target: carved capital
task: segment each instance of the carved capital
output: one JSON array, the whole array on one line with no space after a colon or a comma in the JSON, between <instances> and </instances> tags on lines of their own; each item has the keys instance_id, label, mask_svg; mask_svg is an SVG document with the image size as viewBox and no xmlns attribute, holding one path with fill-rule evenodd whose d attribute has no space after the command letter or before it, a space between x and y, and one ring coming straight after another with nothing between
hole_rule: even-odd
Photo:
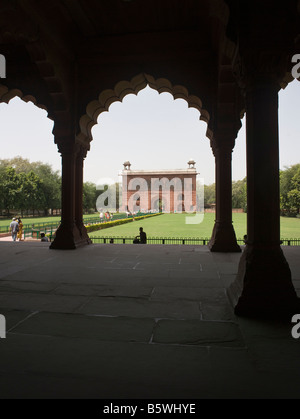
<instances>
[{"instance_id":1,"label":"carved capital","mask_svg":"<svg viewBox=\"0 0 300 419\"><path fill-rule=\"evenodd\" d=\"M66 137L55 137L55 143L57 144L59 153L64 154L76 154L77 150L77 147L74 140L68 136Z\"/></svg>"},{"instance_id":2,"label":"carved capital","mask_svg":"<svg viewBox=\"0 0 300 419\"><path fill-rule=\"evenodd\" d=\"M235 137L223 135L225 136L218 136L220 137L215 137L211 139L210 143L214 156L216 157L220 155L231 155L235 145Z\"/></svg>"},{"instance_id":3,"label":"carved capital","mask_svg":"<svg viewBox=\"0 0 300 419\"><path fill-rule=\"evenodd\" d=\"M227 119L222 117L219 117L214 130L214 136L210 139L210 143L213 153L216 157L218 153L227 153L231 154L234 148L235 144L235 140L242 125L240 119L236 118Z\"/></svg>"},{"instance_id":4,"label":"carved capital","mask_svg":"<svg viewBox=\"0 0 300 419\"><path fill-rule=\"evenodd\" d=\"M234 65L234 73L238 83L243 92L245 93L253 88L253 86L262 85L272 85L279 91L282 83L290 66L290 56L287 51L263 50L254 49L249 49L243 52L242 56L237 56Z\"/></svg>"},{"instance_id":5,"label":"carved capital","mask_svg":"<svg viewBox=\"0 0 300 419\"><path fill-rule=\"evenodd\" d=\"M79 160L83 161L85 158L89 149L86 144L78 143L77 141L76 146L76 158Z\"/></svg>"}]
</instances>

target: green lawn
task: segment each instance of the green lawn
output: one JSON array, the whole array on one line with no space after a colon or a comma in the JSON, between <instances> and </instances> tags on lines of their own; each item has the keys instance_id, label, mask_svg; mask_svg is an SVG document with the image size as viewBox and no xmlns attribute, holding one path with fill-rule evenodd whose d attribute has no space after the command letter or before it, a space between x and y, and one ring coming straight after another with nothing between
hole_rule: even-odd
<instances>
[{"instance_id":1,"label":"green lawn","mask_svg":"<svg viewBox=\"0 0 300 419\"><path fill-rule=\"evenodd\" d=\"M198 224L186 224L186 217L194 217L183 214L166 214L148 219L137 221L103 230L93 232L88 235L91 237L101 237L105 236L116 237L123 236L132 237L138 235L139 231L139 227L143 227L149 237L189 237L210 238L214 224L215 214L211 213L206 213L202 222ZM281 217L281 238L300 238L300 219L294 218ZM246 232L246 214L240 213L233 213L233 223L237 238L241 240Z\"/></svg>"},{"instance_id":2,"label":"green lawn","mask_svg":"<svg viewBox=\"0 0 300 419\"><path fill-rule=\"evenodd\" d=\"M100 231L96 231L89 234L90 237L114 236L114 237L123 236L131 237L137 235L140 226L142 226L149 237L191 237L210 238L214 224L215 214L211 213L205 213L203 222L199 224L186 224L186 217L192 219L193 215L177 214L166 214L159 216L114 227ZM281 217L281 238L300 238L300 219L295 218ZM233 223L236 233L237 238L242 238L246 232L246 214L240 213L233 213ZM23 223L27 224L59 221L61 217L54 217L23 218ZM0 220L0 226L6 226L10 224L11 219ZM99 214L93 214L89 215L84 215L84 218L94 218L99 219Z\"/></svg>"}]
</instances>

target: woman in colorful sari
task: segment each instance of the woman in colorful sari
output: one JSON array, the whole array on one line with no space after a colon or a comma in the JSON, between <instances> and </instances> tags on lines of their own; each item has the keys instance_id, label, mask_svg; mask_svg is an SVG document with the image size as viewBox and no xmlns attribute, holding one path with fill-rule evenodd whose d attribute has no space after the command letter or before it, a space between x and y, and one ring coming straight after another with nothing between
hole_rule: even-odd
<instances>
[{"instance_id":1,"label":"woman in colorful sari","mask_svg":"<svg viewBox=\"0 0 300 419\"><path fill-rule=\"evenodd\" d=\"M18 219L19 229L17 235L17 239L19 239L19 241L22 241L22 236L23 224L20 218Z\"/></svg>"}]
</instances>

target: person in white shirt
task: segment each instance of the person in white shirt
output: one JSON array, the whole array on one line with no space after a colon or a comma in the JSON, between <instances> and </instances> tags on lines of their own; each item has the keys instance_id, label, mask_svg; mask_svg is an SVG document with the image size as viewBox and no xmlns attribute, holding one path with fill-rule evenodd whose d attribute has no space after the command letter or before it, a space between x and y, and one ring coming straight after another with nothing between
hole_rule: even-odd
<instances>
[{"instance_id":1,"label":"person in white shirt","mask_svg":"<svg viewBox=\"0 0 300 419\"><path fill-rule=\"evenodd\" d=\"M13 241L16 241L17 234L19 230L19 225L16 219L17 218L13 218L11 223L10 224L10 230L12 234L12 237Z\"/></svg>"}]
</instances>

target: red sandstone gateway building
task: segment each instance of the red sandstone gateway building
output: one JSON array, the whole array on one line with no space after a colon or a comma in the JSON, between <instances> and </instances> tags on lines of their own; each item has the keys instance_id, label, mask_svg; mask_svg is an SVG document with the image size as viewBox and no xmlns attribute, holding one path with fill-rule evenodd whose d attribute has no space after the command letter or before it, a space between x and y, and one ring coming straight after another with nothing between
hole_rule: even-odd
<instances>
[{"instance_id":1,"label":"red sandstone gateway building","mask_svg":"<svg viewBox=\"0 0 300 419\"><path fill-rule=\"evenodd\" d=\"M197 173L194 160L189 160L187 169L151 171L141 170L131 170L131 164L128 160L124 164L124 169L122 172L122 211L137 212L160 211L173 213L178 212L195 212L197 203L196 192L196 179Z\"/></svg>"}]
</instances>

